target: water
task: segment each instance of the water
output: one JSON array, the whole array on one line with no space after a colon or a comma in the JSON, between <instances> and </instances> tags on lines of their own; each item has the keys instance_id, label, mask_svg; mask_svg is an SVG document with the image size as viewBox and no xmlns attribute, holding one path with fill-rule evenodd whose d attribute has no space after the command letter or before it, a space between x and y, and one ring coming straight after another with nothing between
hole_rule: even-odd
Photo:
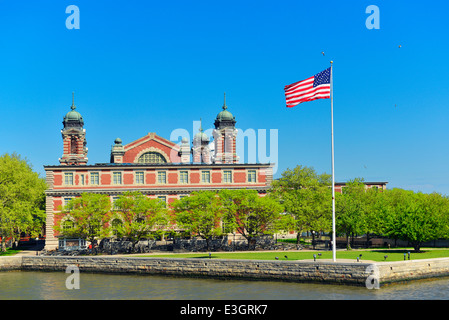
<instances>
[{"instance_id":1,"label":"water","mask_svg":"<svg viewBox=\"0 0 449 320\"><path fill-rule=\"evenodd\" d=\"M70 290L66 288L66 280L69 275L63 272L42 272L14 271L12 272L0 272L0 299L53 300L69 300L76 299L91 300L128 299L191 300L314 300L414 300L444 300L449 299L449 279L445 278L429 281L417 281L404 284L399 284L383 287L378 290L369 290L363 287L358 287L339 285L254 281L202 279L147 275L121 275L80 273L80 289L74 289Z\"/></svg>"}]
</instances>

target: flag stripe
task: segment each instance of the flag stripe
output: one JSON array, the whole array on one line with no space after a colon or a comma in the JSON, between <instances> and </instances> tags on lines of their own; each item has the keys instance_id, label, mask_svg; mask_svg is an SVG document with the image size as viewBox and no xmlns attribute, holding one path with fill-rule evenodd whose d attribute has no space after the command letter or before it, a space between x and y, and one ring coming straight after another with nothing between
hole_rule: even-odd
<instances>
[{"instance_id":1,"label":"flag stripe","mask_svg":"<svg viewBox=\"0 0 449 320\"><path fill-rule=\"evenodd\" d=\"M300 97L293 99L290 100L288 104L296 103L300 101L307 101L307 100L312 98L315 97L321 98L325 98L329 96L329 93L322 93L318 94L310 95Z\"/></svg>"},{"instance_id":2,"label":"flag stripe","mask_svg":"<svg viewBox=\"0 0 449 320\"><path fill-rule=\"evenodd\" d=\"M320 95L321 98L329 98L330 96L330 86L328 86L322 88L318 87L311 89L302 91L299 93L294 94L290 95L286 95L287 103L289 104L296 101L306 99L312 97L316 95Z\"/></svg>"},{"instance_id":3,"label":"flag stripe","mask_svg":"<svg viewBox=\"0 0 449 320\"><path fill-rule=\"evenodd\" d=\"M313 88L308 87L307 89L301 90L297 90L290 92L291 91L286 92L286 97L291 97L300 95L307 94L311 92L316 92L319 90L326 90L330 91L330 85L323 85Z\"/></svg>"},{"instance_id":4,"label":"flag stripe","mask_svg":"<svg viewBox=\"0 0 449 320\"><path fill-rule=\"evenodd\" d=\"M314 78L315 77L311 77L305 80L294 83L290 85L285 86L286 91L288 89L293 89L297 87L299 85L303 85L308 83L313 82Z\"/></svg>"}]
</instances>

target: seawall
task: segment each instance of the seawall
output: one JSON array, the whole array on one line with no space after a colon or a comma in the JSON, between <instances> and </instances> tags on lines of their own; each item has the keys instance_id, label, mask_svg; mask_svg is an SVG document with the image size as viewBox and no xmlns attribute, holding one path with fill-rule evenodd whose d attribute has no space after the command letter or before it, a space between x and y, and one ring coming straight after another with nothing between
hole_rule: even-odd
<instances>
[{"instance_id":1,"label":"seawall","mask_svg":"<svg viewBox=\"0 0 449 320\"><path fill-rule=\"evenodd\" d=\"M0 271L15 270L46 271L60 271L64 272L69 265L76 265L81 272L104 273L124 273L165 275L189 277L204 277L234 279L243 279L302 282L316 282L365 286L368 277L375 278L381 286L386 284L435 277L449 276L449 258L414 260L399 262L382 262L370 263L318 261L286 261L206 259L162 258L151 257L77 256L71 257L31 256L13 257L0 257Z\"/></svg>"},{"instance_id":2,"label":"seawall","mask_svg":"<svg viewBox=\"0 0 449 320\"><path fill-rule=\"evenodd\" d=\"M20 256L4 256L0 257L0 271L20 270L21 270L22 261L22 257Z\"/></svg>"}]
</instances>

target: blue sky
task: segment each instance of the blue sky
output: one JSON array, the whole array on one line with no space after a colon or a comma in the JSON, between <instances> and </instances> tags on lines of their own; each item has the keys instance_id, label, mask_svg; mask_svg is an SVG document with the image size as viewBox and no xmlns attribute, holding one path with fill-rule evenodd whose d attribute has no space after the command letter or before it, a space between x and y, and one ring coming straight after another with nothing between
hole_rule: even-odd
<instances>
[{"instance_id":1,"label":"blue sky","mask_svg":"<svg viewBox=\"0 0 449 320\"><path fill-rule=\"evenodd\" d=\"M184 128L192 132L193 122L202 118L204 129L210 128L223 103L223 92L227 93L227 105L236 118L238 129L278 129L278 177L282 171L300 164L314 167L317 172L331 172L330 100L319 100L302 104L292 109L285 108L284 86L309 77L329 67L329 61L334 60L335 175L338 182L362 176L367 181L389 181L388 186L430 192L435 191L449 195L449 62L449 48L447 18L449 2L445 1L304 1L128 1L62 0L22 1L0 0L0 85L1 135L0 154L16 152L27 158L35 170L44 175L43 165L57 164L62 152L62 118L70 110L72 90L77 110L84 116L90 164L109 161L110 147L118 136L127 144L152 131L168 139L173 129ZM80 30L67 30L65 22L69 15L65 11L68 5L77 5L80 11ZM365 22L369 15L364 10L374 3L380 10L380 29L367 30Z\"/></svg>"}]
</instances>

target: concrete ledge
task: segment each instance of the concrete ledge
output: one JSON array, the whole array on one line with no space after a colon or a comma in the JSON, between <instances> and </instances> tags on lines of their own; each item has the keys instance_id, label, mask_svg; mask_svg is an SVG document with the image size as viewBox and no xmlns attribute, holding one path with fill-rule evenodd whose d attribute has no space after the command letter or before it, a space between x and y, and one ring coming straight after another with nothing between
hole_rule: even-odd
<instances>
[{"instance_id":1,"label":"concrete ledge","mask_svg":"<svg viewBox=\"0 0 449 320\"><path fill-rule=\"evenodd\" d=\"M239 260L184 258L130 257L104 256L55 256L23 256L21 257L0 257L0 270L65 271L68 265L76 265L81 272L151 274L190 277L200 277L281 281L306 282L314 282L365 286L368 277L376 277L380 285L426 278L449 276L449 258L404 261L400 262L386 262L362 263L342 261L338 262L324 261L293 261Z\"/></svg>"},{"instance_id":2,"label":"concrete ledge","mask_svg":"<svg viewBox=\"0 0 449 320\"><path fill-rule=\"evenodd\" d=\"M378 262L374 264L379 269L379 277L383 285L390 283L414 280L449 276L449 258L437 258L433 259L412 260L393 262Z\"/></svg>"},{"instance_id":3,"label":"concrete ledge","mask_svg":"<svg viewBox=\"0 0 449 320\"><path fill-rule=\"evenodd\" d=\"M370 263L340 262L335 263L331 262L290 261L240 260L184 258L124 257L95 256L91 257L33 257L23 257L22 270L64 271L68 265L77 265L81 272L124 273L151 274L192 277L209 277L214 278L264 280L279 281L308 282L333 283L364 286L368 276L367 269Z\"/></svg>"},{"instance_id":4,"label":"concrete ledge","mask_svg":"<svg viewBox=\"0 0 449 320\"><path fill-rule=\"evenodd\" d=\"M17 270L21 270L22 261L22 257L20 256L1 256L0 259L0 271Z\"/></svg>"}]
</instances>

